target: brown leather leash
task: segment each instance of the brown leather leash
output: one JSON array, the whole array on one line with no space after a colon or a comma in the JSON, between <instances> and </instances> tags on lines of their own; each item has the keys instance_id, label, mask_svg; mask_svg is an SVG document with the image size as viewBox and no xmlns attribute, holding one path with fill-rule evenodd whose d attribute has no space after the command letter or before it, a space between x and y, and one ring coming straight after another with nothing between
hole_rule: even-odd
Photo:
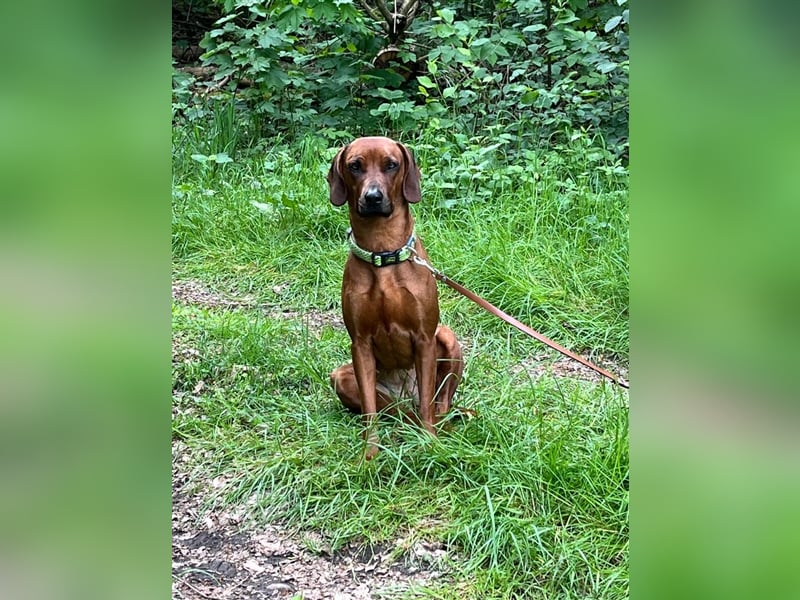
<instances>
[{"instance_id":1,"label":"brown leather leash","mask_svg":"<svg viewBox=\"0 0 800 600\"><path fill-rule=\"evenodd\" d=\"M511 316L458 283L452 280L440 271L431 266L427 261L423 259L412 250L413 256L412 261L428 269L436 279L442 282L477 304L492 314L500 318L528 335L589 368L609 379L622 388L629 389L628 383L577 354L569 350Z\"/></svg>"}]
</instances>

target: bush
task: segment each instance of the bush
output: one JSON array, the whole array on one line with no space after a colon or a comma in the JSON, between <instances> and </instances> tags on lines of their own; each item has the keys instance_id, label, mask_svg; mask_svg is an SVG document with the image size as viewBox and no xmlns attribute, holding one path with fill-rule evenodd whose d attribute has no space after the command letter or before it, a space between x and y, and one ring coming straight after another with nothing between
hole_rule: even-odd
<instances>
[{"instance_id":1,"label":"bush","mask_svg":"<svg viewBox=\"0 0 800 600\"><path fill-rule=\"evenodd\" d=\"M405 35L393 49L391 61L375 60L388 43L375 21L365 15L349 0L224 0L222 17L202 41L204 63L216 67L215 86L235 94L255 116L259 135L271 137L277 134L294 136L311 129L331 138L381 131L396 135L418 129L421 123L472 136L491 132L493 126L517 138L522 149L581 130L592 135L599 133L617 156L627 154L628 16L625 0L594 2L587 0L497 0L487 3L437 1L423 5Z\"/></svg>"}]
</instances>

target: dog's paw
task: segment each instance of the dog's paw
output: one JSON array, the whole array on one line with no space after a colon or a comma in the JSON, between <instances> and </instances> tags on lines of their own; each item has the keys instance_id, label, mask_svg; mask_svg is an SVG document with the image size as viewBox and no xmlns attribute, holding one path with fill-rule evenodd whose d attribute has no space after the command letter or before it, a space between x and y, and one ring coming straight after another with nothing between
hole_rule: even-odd
<instances>
[{"instance_id":1,"label":"dog's paw","mask_svg":"<svg viewBox=\"0 0 800 600\"><path fill-rule=\"evenodd\" d=\"M375 444L370 442L366 444L364 456L364 460L369 461L373 459L379 452L379 447Z\"/></svg>"},{"instance_id":2,"label":"dog's paw","mask_svg":"<svg viewBox=\"0 0 800 600\"><path fill-rule=\"evenodd\" d=\"M379 439L376 433L374 431L365 435L363 460L370 461L379 453Z\"/></svg>"}]
</instances>

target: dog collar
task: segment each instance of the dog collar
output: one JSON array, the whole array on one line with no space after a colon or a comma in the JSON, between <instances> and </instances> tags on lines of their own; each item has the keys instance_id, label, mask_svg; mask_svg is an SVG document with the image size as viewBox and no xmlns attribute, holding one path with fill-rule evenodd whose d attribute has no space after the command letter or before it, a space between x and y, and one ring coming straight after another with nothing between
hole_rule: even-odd
<instances>
[{"instance_id":1,"label":"dog collar","mask_svg":"<svg viewBox=\"0 0 800 600\"><path fill-rule=\"evenodd\" d=\"M351 251L356 257L377 267L383 267L398 264L411 258L415 242L415 233L413 229L410 237L405 245L397 250L381 252L377 253L366 250L358 246L352 233L352 229L348 228L347 232L348 242Z\"/></svg>"}]
</instances>

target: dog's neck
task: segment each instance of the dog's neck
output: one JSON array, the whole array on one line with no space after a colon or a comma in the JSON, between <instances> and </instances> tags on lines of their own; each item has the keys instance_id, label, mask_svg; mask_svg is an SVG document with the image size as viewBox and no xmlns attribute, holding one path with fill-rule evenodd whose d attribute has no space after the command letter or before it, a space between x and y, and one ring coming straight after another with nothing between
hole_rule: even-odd
<instances>
[{"instance_id":1,"label":"dog's neck","mask_svg":"<svg viewBox=\"0 0 800 600\"><path fill-rule=\"evenodd\" d=\"M362 217L351 212L350 219L352 234L359 247L374 253L391 252L403 247L408 241L414 229L414 220L410 211L396 211L388 217Z\"/></svg>"}]
</instances>

